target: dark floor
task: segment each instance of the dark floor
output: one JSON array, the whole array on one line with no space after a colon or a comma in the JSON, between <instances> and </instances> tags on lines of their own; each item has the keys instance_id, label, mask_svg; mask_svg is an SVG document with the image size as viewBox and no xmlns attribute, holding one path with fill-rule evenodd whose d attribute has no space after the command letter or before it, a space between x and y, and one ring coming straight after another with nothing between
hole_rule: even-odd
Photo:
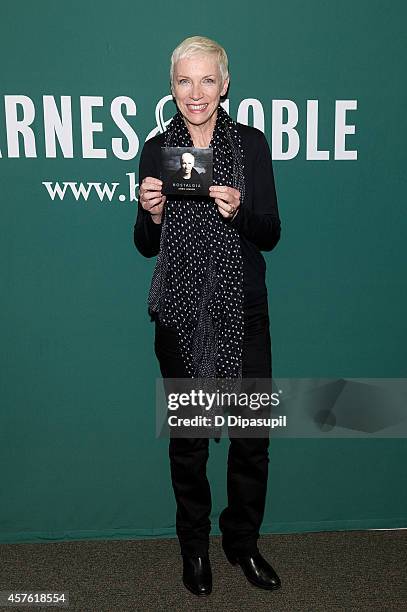
<instances>
[{"instance_id":1,"label":"dark floor","mask_svg":"<svg viewBox=\"0 0 407 612\"><path fill-rule=\"evenodd\" d=\"M0 590L21 590L70 591L70 611L91 612L135 611L148 612L230 611L321 612L390 612L407 611L407 530L391 530L387 531L352 531L262 536L260 543L261 552L271 563L281 578L283 588L273 592L263 591L247 583L239 567L231 566L224 557L218 536L211 539L211 557L214 580L213 594L207 598L197 598L184 589L181 580L181 561L177 540L107 541L82 541L40 544L0 544ZM62 608L4 608L0 610L50 610Z\"/></svg>"}]
</instances>

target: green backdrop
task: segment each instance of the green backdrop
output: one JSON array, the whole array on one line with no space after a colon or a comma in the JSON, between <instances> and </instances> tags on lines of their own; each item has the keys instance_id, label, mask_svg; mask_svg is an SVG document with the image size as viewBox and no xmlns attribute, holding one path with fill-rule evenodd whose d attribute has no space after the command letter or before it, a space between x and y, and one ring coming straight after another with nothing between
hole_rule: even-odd
<instances>
[{"instance_id":1,"label":"green backdrop","mask_svg":"<svg viewBox=\"0 0 407 612\"><path fill-rule=\"evenodd\" d=\"M170 485L166 440L155 439L154 386L159 373L153 350L153 329L146 312L146 297L155 260L144 259L132 244L136 201L100 201L95 192L77 201L69 187L63 199L50 197L43 182L100 182L128 184L127 173L137 173L139 154L125 160L112 153L112 139L122 137L124 151L129 144L111 115L111 101L123 95L136 102L137 114L126 117L141 145L156 124L155 106L168 92L169 55L184 37L201 33L222 42L230 55L230 114L235 118L242 99L259 99L264 111L265 133L271 143L272 100L292 100L298 109L299 152L293 159L273 161L282 223L282 241L267 259L274 371L278 377L406 377L406 314L405 181L404 138L406 125L405 44L406 3L394 0L389 4L375 0L216 2L209 0L203 5L138 1L60 2L2 1L0 8L0 174L1 178L0 261L2 283L0 457L1 470L0 541L166 536L175 534L175 506ZM407 446L405 439L280 439L272 441L269 488L263 532L286 532L339 529L407 527L406 490L399 487L406 475ZM59 109L62 95L71 99L72 157L57 144L55 158L46 147L43 96L53 96ZM209 471L213 494L213 533L217 532L217 517L225 502L227 440L211 445ZM357 108L346 115L355 132L346 136L346 148L357 151L357 160L334 159L335 100L357 100ZM93 108L93 122L103 126L93 132L93 147L106 150L106 157L85 157L81 139L86 132L86 109L81 111L81 97L101 96L103 104ZM307 100L319 100L318 148L330 151L330 160L307 160ZM35 141L35 157L32 138L19 135L19 152L13 156L13 103L16 121L29 120L30 108L35 110L30 129ZM175 110L171 102L163 108L167 121ZM20 106L13 96L26 96Z\"/></svg>"}]
</instances>

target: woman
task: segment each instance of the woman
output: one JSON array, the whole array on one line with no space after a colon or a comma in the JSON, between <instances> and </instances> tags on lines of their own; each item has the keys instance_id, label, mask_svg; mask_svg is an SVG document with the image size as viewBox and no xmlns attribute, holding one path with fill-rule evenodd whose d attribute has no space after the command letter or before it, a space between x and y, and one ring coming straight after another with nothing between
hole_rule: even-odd
<instances>
[{"instance_id":1,"label":"woman","mask_svg":"<svg viewBox=\"0 0 407 612\"><path fill-rule=\"evenodd\" d=\"M146 141L141 155L139 173L139 207L134 232L135 247L146 257L158 256L149 296L149 312L156 325L155 348L163 378L214 377L237 378L271 378L271 352L264 259L259 251L271 251L280 239L280 225L270 152L265 137L259 130L234 122L220 105L220 98L226 94L229 85L228 62L224 49L211 39L194 36L183 41L172 53L170 74L172 93L178 109L166 132ZM260 588L273 589L280 587L280 579L256 547L263 518L267 486L269 437L249 439L235 438L230 440L228 463L228 507L220 514L219 524L222 534L222 545L229 562L240 565L249 581ZM200 438L171 438L169 445L171 475L177 506L176 526L183 560L183 583L195 595L208 595L213 587L209 555L211 496L206 473L209 440ZM160 175L160 151L162 146L212 147L214 157L213 180L209 197L198 200L177 199L162 194Z\"/></svg>"}]
</instances>

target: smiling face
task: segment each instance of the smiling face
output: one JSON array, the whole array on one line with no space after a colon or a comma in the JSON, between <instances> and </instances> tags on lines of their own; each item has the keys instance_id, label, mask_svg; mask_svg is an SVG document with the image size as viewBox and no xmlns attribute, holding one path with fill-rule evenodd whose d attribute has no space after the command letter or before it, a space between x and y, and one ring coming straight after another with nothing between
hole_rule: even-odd
<instances>
[{"instance_id":1,"label":"smiling face","mask_svg":"<svg viewBox=\"0 0 407 612\"><path fill-rule=\"evenodd\" d=\"M188 178L191 176L191 172L194 165L194 157L192 154L188 153L184 153L181 158L181 167L183 171L183 176L184 178Z\"/></svg>"},{"instance_id":2,"label":"smiling face","mask_svg":"<svg viewBox=\"0 0 407 612\"><path fill-rule=\"evenodd\" d=\"M207 55L194 55L180 59L175 65L174 72L173 93L177 106L187 123L196 126L214 126L216 119L216 112L221 96L225 95L229 82L228 76L223 83L215 55Z\"/></svg>"}]
</instances>

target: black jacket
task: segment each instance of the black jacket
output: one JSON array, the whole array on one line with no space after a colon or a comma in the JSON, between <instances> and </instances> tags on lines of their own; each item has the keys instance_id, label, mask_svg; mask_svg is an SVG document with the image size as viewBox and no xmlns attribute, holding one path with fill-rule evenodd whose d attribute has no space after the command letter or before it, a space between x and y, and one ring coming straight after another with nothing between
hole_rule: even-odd
<instances>
[{"instance_id":1,"label":"black jacket","mask_svg":"<svg viewBox=\"0 0 407 612\"><path fill-rule=\"evenodd\" d=\"M265 260L259 251L271 251L280 239L280 224L271 157L267 141L263 133L258 129L241 124L237 124L241 135L245 158L245 198L233 220L228 222L239 232L243 262L244 286L244 306L260 303L268 298L265 282ZM134 244L143 256L150 257L157 255L159 251L161 228L161 224L154 224L149 213L139 203L137 218L134 228ZM160 134L145 143L141 154L139 168L139 184L147 176L160 178L160 170L161 148L164 144L164 134Z\"/></svg>"}]
</instances>

